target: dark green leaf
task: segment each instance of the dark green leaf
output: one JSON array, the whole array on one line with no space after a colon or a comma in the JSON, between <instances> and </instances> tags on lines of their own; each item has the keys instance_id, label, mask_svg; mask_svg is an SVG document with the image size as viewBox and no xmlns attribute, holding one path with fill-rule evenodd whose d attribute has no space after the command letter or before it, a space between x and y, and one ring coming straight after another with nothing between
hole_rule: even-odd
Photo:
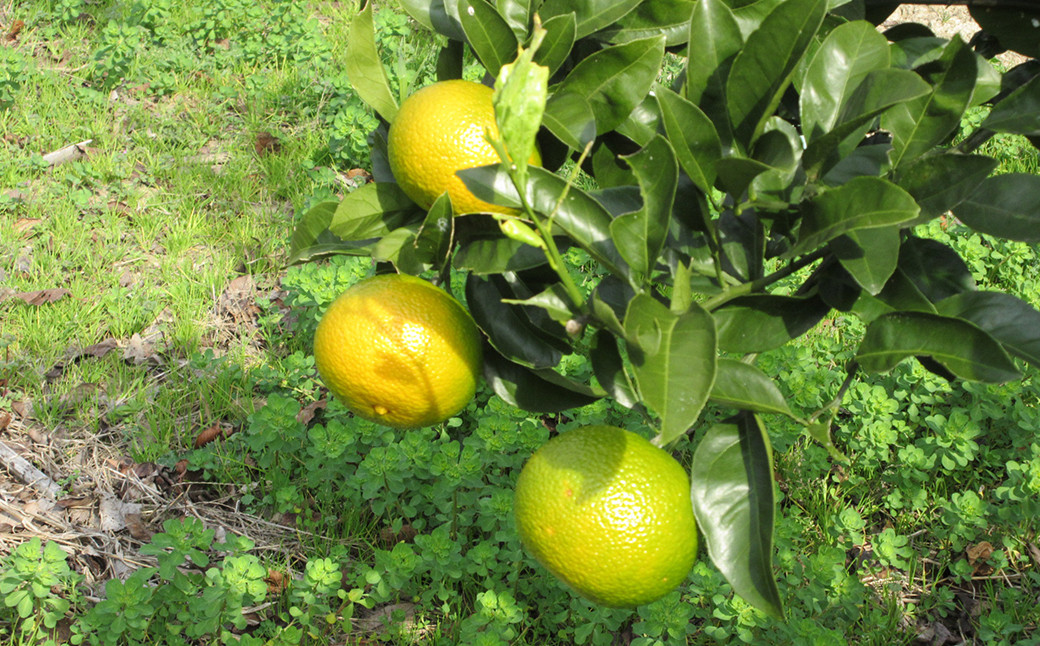
<instances>
[{"instance_id":1,"label":"dark green leaf","mask_svg":"<svg viewBox=\"0 0 1040 646\"><path fill-rule=\"evenodd\" d=\"M687 431L696 421L711 391L716 371L716 333L711 315L695 304L686 313L676 314L647 294L639 294L630 300L624 321L626 343L641 400L657 413L661 420L660 432L662 445L666 445Z\"/></svg>"},{"instance_id":2,"label":"dark green leaf","mask_svg":"<svg viewBox=\"0 0 1040 646\"><path fill-rule=\"evenodd\" d=\"M643 202L642 209L618 217L612 221L609 228L616 247L629 266L639 275L648 277L654 268L668 233L668 226L678 178L678 165L673 151L665 138L657 135L649 145L634 155L625 158L635 174L638 181Z\"/></svg>"},{"instance_id":3,"label":"dark green leaf","mask_svg":"<svg viewBox=\"0 0 1040 646\"><path fill-rule=\"evenodd\" d=\"M458 0L459 19L467 40L480 61L492 75L497 75L502 66L512 61L517 55L518 42L511 27L492 5L485 0Z\"/></svg>"},{"instance_id":4,"label":"dark green leaf","mask_svg":"<svg viewBox=\"0 0 1040 646\"><path fill-rule=\"evenodd\" d=\"M949 212L967 198L998 165L997 160L981 155L939 154L925 156L904 166L898 174L897 184L911 194L921 209L921 216L909 226L922 223Z\"/></svg>"},{"instance_id":5,"label":"dark green leaf","mask_svg":"<svg viewBox=\"0 0 1040 646\"><path fill-rule=\"evenodd\" d=\"M720 358L717 362L716 376L710 395L711 401L721 406L763 413L774 413L792 416L786 400L774 382L759 368L735 359Z\"/></svg>"},{"instance_id":6,"label":"dark green leaf","mask_svg":"<svg viewBox=\"0 0 1040 646\"><path fill-rule=\"evenodd\" d=\"M738 140L747 147L756 139L767 118L772 115L790 81L801 57L812 41L821 24L827 8L827 0L787 0L771 11L758 29L749 36L743 48L735 58L726 83L726 93L729 117Z\"/></svg>"},{"instance_id":7,"label":"dark green leaf","mask_svg":"<svg viewBox=\"0 0 1040 646\"><path fill-rule=\"evenodd\" d=\"M850 232L831 241L831 247L838 259L857 283L873 295L878 294L895 271L898 263L900 244L900 230L896 227L884 227L872 229L863 229Z\"/></svg>"},{"instance_id":8,"label":"dark green leaf","mask_svg":"<svg viewBox=\"0 0 1040 646\"><path fill-rule=\"evenodd\" d=\"M411 223L421 222L424 214L396 183L370 183L362 186L347 195L340 203L328 225L330 232L343 240L352 241L380 238L393 230Z\"/></svg>"},{"instance_id":9,"label":"dark green leaf","mask_svg":"<svg viewBox=\"0 0 1040 646\"><path fill-rule=\"evenodd\" d=\"M502 298L513 298L509 288L496 277L486 280L471 274L466 281L466 302L475 321L497 351L511 361L533 369L550 368L558 364L562 356L553 339L539 329L529 320L521 307L504 303Z\"/></svg>"},{"instance_id":10,"label":"dark green leaf","mask_svg":"<svg viewBox=\"0 0 1040 646\"><path fill-rule=\"evenodd\" d=\"M928 79L933 86L932 92L920 98L897 105L883 115L881 122L882 128L892 133L893 141L892 165L896 167L929 152L937 145L943 142L959 127L962 116L970 104L975 87L978 71L975 53L958 38L953 38L945 48L941 58L936 63L940 69Z\"/></svg>"},{"instance_id":11,"label":"dark green leaf","mask_svg":"<svg viewBox=\"0 0 1040 646\"><path fill-rule=\"evenodd\" d=\"M391 262L399 272L415 275L424 270L414 253L414 245L417 227L402 227L388 233L372 244L371 251L371 257L377 262Z\"/></svg>"},{"instance_id":12,"label":"dark green leaf","mask_svg":"<svg viewBox=\"0 0 1040 646\"><path fill-rule=\"evenodd\" d=\"M646 146L659 132L659 127L661 118L658 104L652 94L648 94L629 114L623 122L615 129L617 133L629 139L639 146Z\"/></svg>"},{"instance_id":13,"label":"dark green leaf","mask_svg":"<svg viewBox=\"0 0 1040 646\"><path fill-rule=\"evenodd\" d=\"M864 323L869 323L880 315L895 311L920 311L934 313L935 309L931 303L902 270L897 269L879 294L874 296L863 290L847 272L839 265L835 265L823 274L820 285L820 296L829 306L844 312L853 311Z\"/></svg>"},{"instance_id":14,"label":"dark green leaf","mask_svg":"<svg viewBox=\"0 0 1040 646\"><path fill-rule=\"evenodd\" d=\"M429 7L429 17L434 30L450 39L464 41L465 36L460 23L458 7L458 0L433 0Z\"/></svg>"},{"instance_id":15,"label":"dark green leaf","mask_svg":"<svg viewBox=\"0 0 1040 646\"><path fill-rule=\"evenodd\" d=\"M580 94L571 93L558 93L549 98L543 116L543 125L562 142L574 150L582 151L591 140L595 139L597 126L592 108L588 101Z\"/></svg>"},{"instance_id":16,"label":"dark green leaf","mask_svg":"<svg viewBox=\"0 0 1040 646\"><path fill-rule=\"evenodd\" d=\"M521 271L545 264L547 260L544 251L519 241L500 236L489 238L476 238L463 243L453 257L453 265L456 269L482 275L503 273L509 271Z\"/></svg>"},{"instance_id":17,"label":"dark green leaf","mask_svg":"<svg viewBox=\"0 0 1040 646\"><path fill-rule=\"evenodd\" d=\"M909 356L928 356L957 377L966 380L1000 383L1019 379L1021 374L998 342L977 326L964 320L919 312L896 312L882 315L869 324L855 359L866 372L887 372Z\"/></svg>"},{"instance_id":18,"label":"dark green leaf","mask_svg":"<svg viewBox=\"0 0 1040 646\"><path fill-rule=\"evenodd\" d=\"M826 38L809 65L800 95L802 126L808 140L812 140L832 129L837 123L843 107L852 93L863 81L869 72L888 67L890 58L888 41L873 26L865 22L850 22L835 28Z\"/></svg>"},{"instance_id":19,"label":"dark green leaf","mask_svg":"<svg viewBox=\"0 0 1040 646\"><path fill-rule=\"evenodd\" d=\"M785 255L791 257L808 252L836 237L855 230L888 226L908 222L918 216L919 208L911 195L886 179L865 176L853 179L841 186L828 190L809 202L806 206L796 245Z\"/></svg>"},{"instance_id":20,"label":"dark green leaf","mask_svg":"<svg viewBox=\"0 0 1040 646\"><path fill-rule=\"evenodd\" d=\"M770 170L770 166L760 161L738 154L732 154L718 160L715 165L717 176L718 185L726 192L736 196L742 196L756 177Z\"/></svg>"},{"instance_id":21,"label":"dark green leaf","mask_svg":"<svg viewBox=\"0 0 1040 646\"><path fill-rule=\"evenodd\" d=\"M634 294L633 287L613 276L607 276L596 287L589 301L590 306L597 321L618 336L623 337L626 332L621 321Z\"/></svg>"},{"instance_id":22,"label":"dark green leaf","mask_svg":"<svg viewBox=\"0 0 1040 646\"><path fill-rule=\"evenodd\" d=\"M597 135L612 130L622 123L647 94L655 80L664 56L664 36L656 36L602 49L582 60L554 90L559 93L568 92L585 97L591 106L596 121Z\"/></svg>"},{"instance_id":23,"label":"dark green leaf","mask_svg":"<svg viewBox=\"0 0 1040 646\"><path fill-rule=\"evenodd\" d=\"M608 27L596 33L595 37L614 43L620 43L662 34L666 35L666 44L671 47L685 43L689 35L689 23L696 0L655 0L651 2L641 2L636 8Z\"/></svg>"},{"instance_id":24,"label":"dark green leaf","mask_svg":"<svg viewBox=\"0 0 1040 646\"><path fill-rule=\"evenodd\" d=\"M432 31L434 29L432 21L430 17L433 0L399 0L401 5L405 12L425 28Z\"/></svg>"},{"instance_id":25,"label":"dark green leaf","mask_svg":"<svg viewBox=\"0 0 1040 646\"><path fill-rule=\"evenodd\" d=\"M683 169L698 188L705 193L710 193L716 177L715 165L722 155L721 144L713 123L696 105L667 89L661 88L655 93L659 103L665 131L674 148L676 157Z\"/></svg>"},{"instance_id":26,"label":"dark green leaf","mask_svg":"<svg viewBox=\"0 0 1040 646\"><path fill-rule=\"evenodd\" d=\"M546 34L541 45L535 55L535 62L549 68L551 77L567 59L576 41L576 19L574 13L566 13L547 20L543 24Z\"/></svg>"},{"instance_id":27,"label":"dark green leaf","mask_svg":"<svg viewBox=\"0 0 1040 646\"><path fill-rule=\"evenodd\" d=\"M728 5L722 0L699 0L695 3L690 25L687 55L687 75L685 87L685 97L694 104L700 104L702 96L706 93L721 102L724 92L725 73L728 69L728 63L740 50L744 42L739 26Z\"/></svg>"},{"instance_id":28,"label":"dark green leaf","mask_svg":"<svg viewBox=\"0 0 1040 646\"><path fill-rule=\"evenodd\" d=\"M590 404L601 398L605 393L568 379L551 370L532 370L512 362L493 351L484 351L484 378L496 394L508 403L528 412L555 413Z\"/></svg>"},{"instance_id":29,"label":"dark green leaf","mask_svg":"<svg viewBox=\"0 0 1040 646\"><path fill-rule=\"evenodd\" d=\"M805 298L776 295L753 295L735 299L712 313L717 331L719 349L726 352L742 353L764 352L781 346L805 333L814 326L829 312L830 308L819 298Z\"/></svg>"},{"instance_id":30,"label":"dark green leaf","mask_svg":"<svg viewBox=\"0 0 1040 646\"><path fill-rule=\"evenodd\" d=\"M1040 242L1040 176L1022 173L1012 173L990 177L981 183L971 196L967 198L953 209L955 215L970 227L980 232L1008 239L1026 242Z\"/></svg>"},{"instance_id":31,"label":"dark green leaf","mask_svg":"<svg viewBox=\"0 0 1040 646\"><path fill-rule=\"evenodd\" d=\"M760 27L763 21L775 8L786 0L725 0L733 10L733 14L739 26L745 40L756 30Z\"/></svg>"},{"instance_id":32,"label":"dark green leaf","mask_svg":"<svg viewBox=\"0 0 1040 646\"><path fill-rule=\"evenodd\" d=\"M1040 367L1040 313L1028 303L1012 295L999 292L973 291L954 295L936 304L940 314L970 321L1001 343L1008 351L1036 367Z\"/></svg>"},{"instance_id":33,"label":"dark green leaf","mask_svg":"<svg viewBox=\"0 0 1040 646\"><path fill-rule=\"evenodd\" d=\"M772 540L775 505L771 444L759 418L749 413L738 415L733 423L720 423L711 427L697 446L691 467L691 498L697 522L712 561L733 587L734 591L755 607L778 619L783 620L782 604L772 570Z\"/></svg>"},{"instance_id":34,"label":"dark green leaf","mask_svg":"<svg viewBox=\"0 0 1040 646\"><path fill-rule=\"evenodd\" d=\"M968 6L972 17L982 28L987 33L996 37L1002 46L1028 57L1040 58L1040 39L1037 34L1037 22L1040 22L1040 10L994 6L990 7L974 5Z\"/></svg>"},{"instance_id":35,"label":"dark green leaf","mask_svg":"<svg viewBox=\"0 0 1040 646\"><path fill-rule=\"evenodd\" d=\"M966 264L953 249L935 240L913 237L908 237L900 246L899 268L932 304L955 294L975 290L975 282Z\"/></svg>"},{"instance_id":36,"label":"dark green leaf","mask_svg":"<svg viewBox=\"0 0 1040 646\"><path fill-rule=\"evenodd\" d=\"M632 408L640 404L634 385L625 369L618 345L616 335L605 329L600 329L595 333L589 355L593 370L598 382L615 401L628 408Z\"/></svg>"},{"instance_id":37,"label":"dark green leaf","mask_svg":"<svg viewBox=\"0 0 1040 646\"><path fill-rule=\"evenodd\" d=\"M1040 74L1020 87L996 105L980 126L995 132L1018 134L1032 136L1040 136Z\"/></svg>"},{"instance_id":38,"label":"dark green leaf","mask_svg":"<svg viewBox=\"0 0 1040 646\"><path fill-rule=\"evenodd\" d=\"M339 201L325 201L314 206L301 217L294 230L291 240L289 253L291 257L317 243L321 235L326 232L339 205Z\"/></svg>"},{"instance_id":39,"label":"dark green leaf","mask_svg":"<svg viewBox=\"0 0 1040 646\"><path fill-rule=\"evenodd\" d=\"M435 200L428 212L422 226L416 236L415 243L415 257L419 262L432 265L434 269L439 269L448 258L453 236L453 215L451 203L449 198L445 192Z\"/></svg>"},{"instance_id":40,"label":"dark green leaf","mask_svg":"<svg viewBox=\"0 0 1040 646\"><path fill-rule=\"evenodd\" d=\"M553 17L574 12L577 19L577 38L581 38L610 25L635 8L642 0L547 0L538 11L539 15L546 21Z\"/></svg>"},{"instance_id":41,"label":"dark green leaf","mask_svg":"<svg viewBox=\"0 0 1040 646\"><path fill-rule=\"evenodd\" d=\"M376 111L388 122L392 122L398 110L398 106L391 92L388 78L376 47L371 2L367 2L358 15L351 20L349 28L347 48L344 64L353 89L362 100Z\"/></svg>"}]
</instances>

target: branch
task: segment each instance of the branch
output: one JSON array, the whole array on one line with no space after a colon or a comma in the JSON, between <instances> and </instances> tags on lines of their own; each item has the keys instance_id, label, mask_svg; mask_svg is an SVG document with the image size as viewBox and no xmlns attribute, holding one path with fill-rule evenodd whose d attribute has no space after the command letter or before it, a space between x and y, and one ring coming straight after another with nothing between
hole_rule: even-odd
<instances>
[{"instance_id":1,"label":"branch","mask_svg":"<svg viewBox=\"0 0 1040 646\"><path fill-rule=\"evenodd\" d=\"M0 442L0 465L6 467L13 475L26 484L32 486L49 498L54 499L62 488L45 474L19 455L4 442Z\"/></svg>"}]
</instances>

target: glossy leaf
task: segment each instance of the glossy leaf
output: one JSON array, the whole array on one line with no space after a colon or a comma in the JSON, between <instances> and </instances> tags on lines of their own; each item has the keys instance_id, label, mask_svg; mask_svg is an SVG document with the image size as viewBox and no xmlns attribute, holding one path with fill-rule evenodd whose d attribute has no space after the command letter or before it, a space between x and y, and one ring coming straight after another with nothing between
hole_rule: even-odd
<instances>
[{"instance_id":1,"label":"glossy leaf","mask_svg":"<svg viewBox=\"0 0 1040 646\"><path fill-rule=\"evenodd\" d=\"M544 265L547 261L544 251L516 240L500 236L488 238L474 238L461 245L453 257L453 266L457 269L483 275L520 271Z\"/></svg>"},{"instance_id":2,"label":"glossy leaf","mask_svg":"<svg viewBox=\"0 0 1040 646\"><path fill-rule=\"evenodd\" d=\"M600 39L615 43L627 42L660 34L664 34L666 38L666 45L672 47L685 43L689 35L689 28L691 16L696 0L655 0L651 2L642 2L634 9L608 27L597 32L595 36Z\"/></svg>"},{"instance_id":3,"label":"glossy leaf","mask_svg":"<svg viewBox=\"0 0 1040 646\"><path fill-rule=\"evenodd\" d=\"M778 619L783 620L783 608L772 570L772 540L775 506L771 444L760 419L752 413L742 413L731 422L712 425L698 444L691 467L691 498L696 518L711 560L741 597L755 607Z\"/></svg>"},{"instance_id":4,"label":"glossy leaf","mask_svg":"<svg viewBox=\"0 0 1040 646\"><path fill-rule=\"evenodd\" d=\"M562 142L571 148L578 151L583 150L588 143L595 139L597 126L592 108L588 101L581 95L572 92L556 93L547 102L543 116L543 125Z\"/></svg>"},{"instance_id":5,"label":"glossy leaf","mask_svg":"<svg viewBox=\"0 0 1040 646\"><path fill-rule=\"evenodd\" d=\"M471 274L466 281L466 303L477 325L487 336L491 344L498 352L511 361L533 369L550 368L558 364L562 355L555 342L537 328L526 316L522 308L504 303L502 298L509 298L513 296L497 278L485 279Z\"/></svg>"},{"instance_id":6,"label":"glossy leaf","mask_svg":"<svg viewBox=\"0 0 1040 646\"><path fill-rule=\"evenodd\" d=\"M497 126L507 156L518 177L517 182L521 184L526 183L528 160L536 150L536 136L540 128L547 98L548 68L534 63L532 48L528 48L510 53L516 59L501 66L496 79L493 94L493 104ZM536 42L544 35L540 32L535 37Z\"/></svg>"},{"instance_id":7,"label":"glossy leaf","mask_svg":"<svg viewBox=\"0 0 1040 646\"><path fill-rule=\"evenodd\" d=\"M833 240L830 245L837 258L857 283L873 295L878 294L895 271L898 263L900 244L900 230L896 227L884 227L872 229L863 229L850 232Z\"/></svg>"},{"instance_id":8,"label":"glossy leaf","mask_svg":"<svg viewBox=\"0 0 1040 646\"><path fill-rule=\"evenodd\" d=\"M773 112L790 82L799 60L812 41L821 24L827 8L827 0L787 0L770 12L758 29L749 36L743 48L735 58L726 83L728 112L736 138L745 145L750 145L757 137L765 121Z\"/></svg>"},{"instance_id":9,"label":"glossy leaf","mask_svg":"<svg viewBox=\"0 0 1040 646\"><path fill-rule=\"evenodd\" d=\"M923 155L948 138L959 127L962 116L970 104L978 75L976 58L972 50L958 38L953 38L945 48L937 65L941 68L928 79L933 86L932 92L918 99L900 104L888 111L882 118L881 126L893 134L893 152L891 158L894 167Z\"/></svg>"},{"instance_id":10,"label":"glossy leaf","mask_svg":"<svg viewBox=\"0 0 1040 646\"><path fill-rule=\"evenodd\" d=\"M816 325L829 311L829 307L821 299L773 295L754 295L735 299L712 313L717 331L719 349L726 352L743 353L762 352L776 348L800 336Z\"/></svg>"},{"instance_id":11,"label":"glossy leaf","mask_svg":"<svg viewBox=\"0 0 1040 646\"><path fill-rule=\"evenodd\" d=\"M596 122L597 134L602 134L615 128L622 123L647 94L655 79L664 55L664 36L656 36L606 48L592 54L578 63L556 89L557 92L575 93L586 98L591 106Z\"/></svg>"},{"instance_id":12,"label":"glossy leaf","mask_svg":"<svg viewBox=\"0 0 1040 646\"><path fill-rule=\"evenodd\" d=\"M326 232L339 205L338 201L325 201L317 204L303 214L294 229L290 244L289 254L292 256L316 243L322 234Z\"/></svg>"},{"instance_id":13,"label":"glossy leaf","mask_svg":"<svg viewBox=\"0 0 1040 646\"><path fill-rule=\"evenodd\" d=\"M505 20L519 39L524 38L527 33L533 11L532 0L494 0L494 4L498 12Z\"/></svg>"},{"instance_id":14,"label":"glossy leaf","mask_svg":"<svg viewBox=\"0 0 1040 646\"><path fill-rule=\"evenodd\" d=\"M869 72L888 67L890 58L888 41L870 23L857 21L843 24L833 30L817 51L808 67L800 95L802 127L807 139L811 140L831 130L837 123L843 107L852 93L863 81Z\"/></svg>"},{"instance_id":15,"label":"glossy leaf","mask_svg":"<svg viewBox=\"0 0 1040 646\"><path fill-rule=\"evenodd\" d=\"M995 132L1018 134L1030 136L1040 136L1040 75L1038 75L1020 87L996 105L981 125L981 127Z\"/></svg>"},{"instance_id":16,"label":"glossy leaf","mask_svg":"<svg viewBox=\"0 0 1040 646\"><path fill-rule=\"evenodd\" d=\"M922 223L949 212L970 196L998 165L997 159L981 155L940 154L926 156L904 166L899 173L895 183L911 194L921 209L921 216L909 225Z\"/></svg>"},{"instance_id":17,"label":"glossy leaf","mask_svg":"<svg viewBox=\"0 0 1040 646\"><path fill-rule=\"evenodd\" d=\"M970 227L980 232L1022 242L1040 242L1040 176L1026 173L1011 173L987 178L972 194L953 209L955 215Z\"/></svg>"},{"instance_id":18,"label":"glossy leaf","mask_svg":"<svg viewBox=\"0 0 1040 646\"><path fill-rule=\"evenodd\" d=\"M856 178L843 185L825 192L809 202L805 208L797 243L786 256L794 256L808 252L836 237L856 230L894 225L910 221L918 216L919 208L911 195L890 181L881 178L864 176Z\"/></svg>"},{"instance_id":19,"label":"glossy leaf","mask_svg":"<svg viewBox=\"0 0 1040 646\"><path fill-rule=\"evenodd\" d=\"M678 180L678 166L675 155L665 138L658 136L646 147L634 155L625 158L638 180L643 203L641 210L619 216L610 223L610 234L618 251L632 269L641 276L648 277L654 268L668 232L668 225Z\"/></svg>"},{"instance_id":20,"label":"glossy leaf","mask_svg":"<svg viewBox=\"0 0 1040 646\"><path fill-rule=\"evenodd\" d=\"M940 314L957 317L971 322L986 332L1002 344L1008 351L1036 367L1040 367L1040 312L1028 303L1021 299L1006 293L983 291L972 291L955 295L938 303L937 308Z\"/></svg>"},{"instance_id":21,"label":"glossy leaf","mask_svg":"<svg viewBox=\"0 0 1040 646\"><path fill-rule=\"evenodd\" d=\"M343 240L362 240L379 238L404 225L422 221L424 214L406 194L395 183L370 183L362 186L347 195L340 203L328 225L330 232Z\"/></svg>"},{"instance_id":22,"label":"glossy leaf","mask_svg":"<svg viewBox=\"0 0 1040 646\"><path fill-rule=\"evenodd\" d=\"M445 192L432 204L414 241L415 257L418 262L431 265L438 270L447 261L453 238L453 214L450 199Z\"/></svg>"},{"instance_id":23,"label":"glossy leaf","mask_svg":"<svg viewBox=\"0 0 1040 646\"><path fill-rule=\"evenodd\" d=\"M869 324L856 356L861 367L868 372L887 372L909 356L928 356L960 379L993 383L1002 383L1020 378L1021 374L998 342L974 324L961 319L920 312L896 312L880 316Z\"/></svg>"},{"instance_id":24,"label":"glossy leaf","mask_svg":"<svg viewBox=\"0 0 1040 646\"><path fill-rule=\"evenodd\" d=\"M551 77L561 66L570 54L576 40L576 19L574 13L567 13L550 18L543 23L543 29L547 32L535 56L535 62L549 68Z\"/></svg>"},{"instance_id":25,"label":"glossy leaf","mask_svg":"<svg viewBox=\"0 0 1040 646\"><path fill-rule=\"evenodd\" d=\"M388 78L376 47L371 2L367 2L360 13L351 20L349 28L347 48L344 65L353 89L362 100L376 111L388 122L392 122L398 110L398 106L391 92Z\"/></svg>"},{"instance_id":26,"label":"glossy leaf","mask_svg":"<svg viewBox=\"0 0 1040 646\"><path fill-rule=\"evenodd\" d=\"M702 96L706 94L720 104L724 93L725 71L743 44L743 40L738 23L726 2L722 0L698 0L694 6L688 40L685 97L694 104L700 104Z\"/></svg>"},{"instance_id":27,"label":"glossy leaf","mask_svg":"<svg viewBox=\"0 0 1040 646\"><path fill-rule=\"evenodd\" d=\"M674 149L677 160L685 172L699 189L706 193L710 192L716 177L716 164L722 155L721 144L713 123L696 105L670 90L662 88L656 92L665 131Z\"/></svg>"},{"instance_id":28,"label":"glossy leaf","mask_svg":"<svg viewBox=\"0 0 1040 646\"><path fill-rule=\"evenodd\" d=\"M573 12L577 19L577 38L583 38L596 31L610 25L632 10L639 4L641 0L547 0L540 8L538 12L543 19L547 20L553 17Z\"/></svg>"},{"instance_id":29,"label":"glossy leaf","mask_svg":"<svg viewBox=\"0 0 1040 646\"><path fill-rule=\"evenodd\" d=\"M459 20L468 42L484 67L493 75L497 75L501 67L516 58L518 42L510 25L487 0L458 0Z\"/></svg>"},{"instance_id":30,"label":"glossy leaf","mask_svg":"<svg viewBox=\"0 0 1040 646\"><path fill-rule=\"evenodd\" d=\"M433 0L399 0L400 5L408 15L425 28L432 31L434 27L430 16Z\"/></svg>"},{"instance_id":31,"label":"glossy leaf","mask_svg":"<svg viewBox=\"0 0 1040 646\"><path fill-rule=\"evenodd\" d=\"M721 406L763 413L773 413L793 416L782 393L773 381L761 370L753 365L734 359L718 358L716 376L710 395L711 402Z\"/></svg>"},{"instance_id":32,"label":"glossy leaf","mask_svg":"<svg viewBox=\"0 0 1040 646\"><path fill-rule=\"evenodd\" d=\"M716 371L716 335L712 316L695 304L683 314L675 314L665 306L646 294L638 294L630 301L624 320L626 346L640 397L660 418L660 440L662 445L666 445L687 431L696 421L711 391Z\"/></svg>"},{"instance_id":33,"label":"glossy leaf","mask_svg":"<svg viewBox=\"0 0 1040 646\"><path fill-rule=\"evenodd\" d=\"M639 398L634 385L625 368L618 345L617 336L607 329L600 329L594 334L589 356L593 371L598 382L614 400L625 407L632 408L640 404Z\"/></svg>"},{"instance_id":34,"label":"glossy leaf","mask_svg":"<svg viewBox=\"0 0 1040 646\"><path fill-rule=\"evenodd\" d=\"M542 413L555 413L590 404L603 397L605 393L568 379L552 370L532 370L512 362L493 351L486 351L484 355L484 376L486 381L496 394L509 404L526 411Z\"/></svg>"}]
</instances>

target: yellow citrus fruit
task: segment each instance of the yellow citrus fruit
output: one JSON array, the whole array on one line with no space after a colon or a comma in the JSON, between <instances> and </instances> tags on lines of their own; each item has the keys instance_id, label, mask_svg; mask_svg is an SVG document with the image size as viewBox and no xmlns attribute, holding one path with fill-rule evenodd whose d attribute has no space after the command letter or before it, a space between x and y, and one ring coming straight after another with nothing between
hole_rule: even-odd
<instances>
[{"instance_id":1,"label":"yellow citrus fruit","mask_svg":"<svg viewBox=\"0 0 1040 646\"><path fill-rule=\"evenodd\" d=\"M335 300L319 322L314 339L314 357L318 371L329 390L338 397L357 415L384 425L401 428L423 427L439 423L463 409L474 395L481 371L481 342L478 329L468 312L449 294L426 281L410 275L388 274L365 279L351 287Z\"/></svg>"},{"instance_id":2,"label":"yellow citrus fruit","mask_svg":"<svg viewBox=\"0 0 1040 646\"><path fill-rule=\"evenodd\" d=\"M458 170L498 163L501 159L485 138L486 129L493 137L499 136L492 101L493 90L481 84L462 80L451 80L434 83L419 90L403 101L389 130L388 139L389 164L398 184L407 195L422 207L428 209L439 196L447 190L456 214L479 212L510 213L515 211L482 201L475 197L455 174ZM530 164L541 165L540 153L536 150L529 160Z\"/></svg>"},{"instance_id":3,"label":"yellow citrus fruit","mask_svg":"<svg viewBox=\"0 0 1040 646\"><path fill-rule=\"evenodd\" d=\"M633 432L610 426L588 426L559 434L533 454L523 468L516 485L514 511L520 540L533 557L559 579L590 600L603 606L629 608L652 602L676 588L686 578L696 558L698 538L689 492L689 479L683 467L667 453Z\"/></svg>"}]
</instances>

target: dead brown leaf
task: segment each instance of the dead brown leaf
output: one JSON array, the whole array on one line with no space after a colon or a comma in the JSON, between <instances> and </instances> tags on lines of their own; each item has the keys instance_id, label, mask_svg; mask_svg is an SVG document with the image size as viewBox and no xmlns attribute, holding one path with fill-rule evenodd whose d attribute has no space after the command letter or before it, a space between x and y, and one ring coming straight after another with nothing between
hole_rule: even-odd
<instances>
[{"instance_id":1,"label":"dead brown leaf","mask_svg":"<svg viewBox=\"0 0 1040 646\"><path fill-rule=\"evenodd\" d=\"M14 225L15 232L19 234L23 234L28 231L29 231L41 222L42 222L42 219L24 217L17 220Z\"/></svg>"},{"instance_id":2,"label":"dead brown leaf","mask_svg":"<svg viewBox=\"0 0 1040 646\"><path fill-rule=\"evenodd\" d=\"M262 131L257 134L255 139L254 146L255 151L258 156L263 156L269 154L281 152L282 145L279 139L274 135L266 131Z\"/></svg>"},{"instance_id":3,"label":"dead brown leaf","mask_svg":"<svg viewBox=\"0 0 1040 646\"><path fill-rule=\"evenodd\" d=\"M194 448L200 448L208 444L217 439L221 438L225 435L224 430L219 424L215 424L201 431L194 441Z\"/></svg>"},{"instance_id":4,"label":"dead brown leaf","mask_svg":"<svg viewBox=\"0 0 1040 646\"><path fill-rule=\"evenodd\" d=\"M119 347L118 341L113 338L109 338L85 348L79 349L73 348L66 351L64 358L53 366L50 370L45 373L45 377L48 381L52 381L60 377L68 365L88 357L101 358Z\"/></svg>"},{"instance_id":5,"label":"dead brown leaf","mask_svg":"<svg viewBox=\"0 0 1040 646\"><path fill-rule=\"evenodd\" d=\"M12 415L5 411L0 411L0 431L6 430L10 424L12 420Z\"/></svg>"},{"instance_id":6,"label":"dead brown leaf","mask_svg":"<svg viewBox=\"0 0 1040 646\"><path fill-rule=\"evenodd\" d=\"M290 579L283 572L273 569L269 569L268 574L265 580L268 592L272 594L279 594L285 590L288 587Z\"/></svg>"},{"instance_id":7,"label":"dead brown leaf","mask_svg":"<svg viewBox=\"0 0 1040 646\"><path fill-rule=\"evenodd\" d=\"M147 525L142 519L140 513L131 513L123 514L123 519L129 532L133 538L145 542L150 541L154 533L148 529Z\"/></svg>"},{"instance_id":8,"label":"dead brown leaf","mask_svg":"<svg viewBox=\"0 0 1040 646\"><path fill-rule=\"evenodd\" d=\"M305 426L309 424L314 418L318 410L322 410L326 409L328 403L327 399L322 399L309 404L300 410L296 417L297 421Z\"/></svg>"},{"instance_id":9,"label":"dead brown leaf","mask_svg":"<svg viewBox=\"0 0 1040 646\"><path fill-rule=\"evenodd\" d=\"M62 288L52 288L31 292L17 292L8 294L0 300L4 300L14 298L21 300L27 304L35 306L56 302L72 294L69 290Z\"/></svg>"},{"instance_id":10,"label":"dead brown leaf","mask_svg":"<svg viewBox=\"0 0 1040 646\"><path fill-rule=\"evenodd\" d=\"M18 36L23 29L26 24L21 20L14 20L11 25L6 35L6 40L10 41L14 41Z\"/></svg>"},{"instance_id":11,"label":"dead brown leaf","mask_svg":"<svg viewBox=\"0 0 1040 646\"><path fill-rule=\"evenodd\" d=\"M11 402L11 410L19 417L23 419L29 418L33 412L33 406L31 401L27 400L16 400Z\"/></svg>"}]
</instances>

